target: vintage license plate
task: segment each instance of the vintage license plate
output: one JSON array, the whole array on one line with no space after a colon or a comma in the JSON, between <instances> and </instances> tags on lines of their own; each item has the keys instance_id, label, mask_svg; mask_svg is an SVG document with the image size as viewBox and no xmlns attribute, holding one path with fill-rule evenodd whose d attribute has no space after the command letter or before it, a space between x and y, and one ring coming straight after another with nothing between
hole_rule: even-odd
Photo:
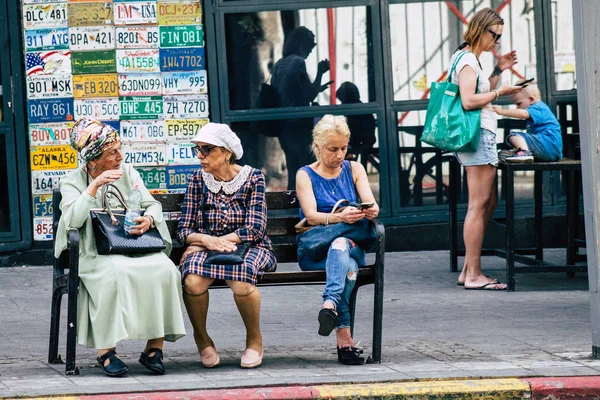
<instances>
[{"instance_id":1,"label":"vintage license plate","mask_svg":"<svg viewBox=\"0 0 600 400\"><path fill-rule=\"evenodd\" d=\"M116 48L115 32L113 26L96 26L92 27L77 27L69 28L70 38L69 36L71 50L79 51L80 50L110 50Z\"/></svg>"},{"instance_id":2,"label":"vintage license plate","mask_svg":"<svg viewBox=\"0 0 600 400\"><path fill-rule=\"evenodd\" d=\"M71 74L71 55L70 51L54 50L50 51L32 52L27 52L25 57L26 65L26 71L28 76L42 74L40 75L61 74Z\"/></svg>"},{"instance_id":3,"label":"vintage license plate","mask_svg":"<svg viewBox=\"0 0 600 400\"><path fill-rule=\"evenodd\" d=\"M47 170L70 169L77 168L78 164L77 152L69 145L55 145L51 146L39 146L30 148L30 152L31 170Z\"/></svg>"},{"instance_id":4,"label":"vintage license plate","mask_svg":"<svg viewBox=\"0 0 600 400\"><path fill-rule=\"evenodd\" d=\"M115 97L110 99L74 99L74 107L75 119L77 120L83 117L88 117L99 120L109 121L118 120L120 115L119 108L119 100Z\"/></svg>"},{"instance_id":5,"label":"vintage license plate","mask_svg":"<svg viewBox=\"0 0 600 400\"><path fill-rule=\"evenodd\" d=\"M40 146L64 144L70 144L70 135L73 124L73 122L61 122L59 123L29 124L29 132L30 146Z\"/></svg>"},{"instance_id":6,"label":"vintage license plate","mask_svg":"<svg viewBox=\"0 0 600 400\"><path fill-rule=\"evenodd\" d=\"M199 169L198 165L186 165L182 166L168 166L166 169L166 184L168 189L186 189L190 180L191 176Z\"/></svg>"},{"instance_id":7,"label":"vintage license plate","mask_svg":"<svg viewBox=\"0 0 600 400\"><path fill-rule=\"evenodd\" d=\"M37 217L33 219L33 237L35 241L45 241L52 240L53 236L53 217Z\"/></svg>"},{"instance_id":8,"label":"vintage license plate","mask_svg":"<svg viewBox=\"0 0 600 400\"><path fill-rule=\"evenodd\" d=\"M117 45L117 49L135 49L133 48L155 49L159 48L159 29L155 26L149 26L145 27L116 27Z\"/></svg>"},{"instance_id":9,"label":"vintage license plate","mask_svg":"<svg viewBox=\"0 0 600 400\"><path fill-rule=\"evenodd\" d=\"M40 194L42 195L36 194L38 195L33 195L33 217L52 217L53 213L53 209L52 194Z\"/></svg>"},{"instance_id":10,"label":"vintage license plate","mask_svg":"<svg viewBox=\"0 0 600 400\"><path fill-rule=\"evenodd\" d=\"M159 141L164 142L165 138L165 120L130 120L128 121L121 121L121 141L128 142L144 141L142 142Z\"/></svg>"},{"instance_id":11,"label":"vintage license plate","mask_svg":"<svg viewBox=\"0 0 600 400\"><path fill-rule=\"evenodd\" d=\"M168 158L167 162L169 163L189 165L190 164L199 164L199 160L193 153L192 149L196 145L193 143L186 143L167 143L167 152Z\"/></svg>"},{"instance_id":12,"label":"vintage license plate","mask_svg":"<svg viewBox=\"0 0 600 400\"><path fill-rule=\"evenodd\" d=\"M198 70L200 71L182 72L166 72L162 73L162 90L164 95L196 94L202 94L207 92L207 79L205 70Z\"/></svg>"},{"instance_id":13,"label":"vintage license plate","mask_svg":"<svg viewBox=\"0 0 600 400\"><path fill-rule=\"evenodd\" d=\"M163 97L165 119L182 119L191 118L189 119L208 117L209 113L208 108L208 95L186 95L184 96L167 96Z\"/></svg>"},{"instance_id":14,"label":"vintage license plate","mask_svg":"<svg viewBox=\"0 0 600 400\"><path fill-rule=\"evenodd\" d=\"M91 26L102 26L112 24L113 20L113 8L112 3L108 2L103 3L97 2L87 2L85 3L72 3L68 4L68 13L69 25L70 27Z\"/></svg>"},{"instance_id":15,"label":"vintage license plate","mask_svg":"<svg viewBox=\"0 0 600 400\"><path fill-rule=\"evenodd\" d=\"M73 74L83 74L106 73L112 73L116 72L116 50L107 50L105 51L96 51L74 52L71 55Z\"/></svg>"},{"instance_id":16,"label":"vintage license plate","mask_svg":"<svg viewBox=\"0 0 600 400\"><path fill-rule=\"evenodd\" d=\"M27 78L27 98L30 99L54 98L61 97L73 97L73 88L72 75L68 74L61 74L59 75L32 75Z\"/></svg>"},{"instance_id":17,"label":"vintage license plate","mask_svg":"<svg viewBox=\"0 0 600 400\"><path fill-rule=\"evenodd\" d=\"M159 119L163 119L163 105L161 96L125 96L120 98L121 120L127 120L150 119L154 120Z\"/></svg>"},{"instance_id":18,"label":"vintage license plate","mask_svg":"<svg viewBox=\"0 0 600 400\"><path fill-rule=\"evenodd\" d=\"M201 23L202 19L202 4L199 2L181 1L183 2L158 2L158 24L162 26L169 25L189 25Z\"/></svg>"},{"instance_id":19,"label":"vintage license plate","mask_svg":"<svg viewBox=\"0 0 600 400\"><path fill-rule=\"evenodd\" d=\"M25 30L25 47L27 51L65 50L69 50L69 41L68 28L45 28L41 29Z\"/></svg>"},{"instance_id":20,"label":"vintage license plate","mask_svg":"<svg viewBox=\"0 0 600 400\"><path fill-rule=\"evenodd\" d=\"M27 104L29 124L30 123L61 122L66 121L73 121L74 109L74 103L73 98L57 98L55 99L50 99L28 100Z\"/></svg>"},{"instance_id":21,"label":"vintage license plate","mask_svg":"<svg viewBox=\"0 0 600 400\"><path fill-rule=\"evenodd\" d=\"M43 194L47 193L50 194L55 188L59 188L59 181L71 171L61 170L59 171L32 171L31 175L32 181L32 194Z\"/></svg>"},{"instance_id":22,"label":"vintage license plate","mask_svg":"<svg viewBox=\"0 0 600 400\"><path fill-rule=\"evenodd\" d=\"M203 25L183 25L181 26L160 26L160 48L193 47L204 47L204 40Z\"/></svg>"},{"instance_id":23,"label":"vintage license plate","mask_svg":"<svg viewBox=\"0 0 600 400\"><path fill-rule=\"evenodd\" d=\"M25 29L35 28L36 29L50 27L66 27L68 23L67 12L67 3L57 3L53 4L45 4L23 5L23 24Z\"/></svg>"},{"instance_id":24,"label":"vintage license plate","mask_svg":"<svg viewBox=\"0 0 600 400\"><path fill-rule=\"evenodd\" d=\"M160 49L160 69L163 72L178 71L186 71L201 70L205 69L204 54L204 48L179 48L175 49Z\"/></svg>"},{"instance_id":25,"label":"vintage license plate","mask_svg":"<svg viewBox=\"0 0 600 400\"><path fill-rule=\"evenodd\" d=\"M141 177L143 182L147 189L166 189L166 173L164 167L138 167L137 170Z\"/></svg>"},{"instance_id":26,"label":"vintage license plate","mask_svg":"<svg viewBox=\"0 0 600 400\"><path fill-rule=\"evenodd\" d=\"M134 74L120 74L118 78L119 84L119 96L158 96L162 94L161 77L161 73Z\"/></svg>"},{"instance_id":27,"label":"vintage license plate","mask_svg":"<svg viewBox=\"0 0 600 400\"><path fill-rule=\"evenodd\" d=\"M166 132L167 140L170 142L180 142L185 141L189 142L199 131L202 127L208 123L208 119L174 119L169 120L165 120Z\"/></svg>"},{"instance_id":28,"label":"vintage license plate","mask_svg":"<svg viewBox=\"0 0 600 400\"><path fill-rule=\"evenodd\" d=\"M132 25L157 24L157 17L156 2L144 1L140 1L136 2L114 3L114 21L115 25Z\"/></svg>"},{"instance_id":29,"label":"vintage license plate","mask_svg":"<svg viewBox=\"0 0 600 400\"><path fill-rule=\"evenodd\" d=\"M163 143L147 144L143 143L133 143L131 144L126 144L122 145L121 150L124 156L124 162L137 166L165 165L167 160L166 145Z\"/></svg>"},{"instance_id":30,"label":"vintage license plate","mask_svg":"<svg viewBox=\"0 0 600 400\"><path fill-rule=\"evenodd\" d=\"M117 72L121 73L152 72L160 72L159 57L159 49L153 49L143 50L139 49L131 50L123 49L125 50L117 50Z\"/></svg>"},{"instance_id":31,"label":"vintage license plate","mask_svg":"<svg viewBox=\"0 0 600 400\"><path fill-rule=\"evenodd\" d=\"M117 97L119 92L118 87L118 74L95 74L91 75L73 75L74 98L109 97Z\"/></svg>"},{"instance_id":32,"label":"vintage license plate","mask_svg":"<svg viewBox=\"0 0 600 400\"><path fill-rule=\"evenodd\" d=\"M58 3L62 3L65 1L63 0L23 0L22 3L25 4L43 4Z\"/></svg>"}]
</instances>

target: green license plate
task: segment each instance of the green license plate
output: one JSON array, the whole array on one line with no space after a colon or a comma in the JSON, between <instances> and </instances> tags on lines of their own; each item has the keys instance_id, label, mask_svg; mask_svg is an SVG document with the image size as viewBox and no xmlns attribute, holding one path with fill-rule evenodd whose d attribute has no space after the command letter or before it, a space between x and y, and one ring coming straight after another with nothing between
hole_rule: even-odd
<instances>
[{"instance_id":1,"label":"green license plate","mask_svg":"<svg viewBox=\"0 0 600 400\"><path fill-rule=\"evenodd\" d=\"M162 48L196 47L204 47L204 40L203 25L186 25L182 26L159 26L160 46Z\"/></svg>"},{"instance_id":2,"label":"green license plate","mask_svg":"<svg viewBox=\"0 0 600 400\"><path fill-rule=\"evenodd\" d=\"M153 168L149 167L138 167L137 170L140 174L143 181L147 189L166 189L166 172L164 167Z\"/></svg>"},{"instance_id":3,"label":"green license plate","mask_svg":"<svg viewBox=\"0 0 600 400\"><path fill-rule=\"evenodd\" d=\"M112 73L116 72L116 50L109 50L107 51L96 51L74 52L71 53L72 70L73 74L85 74L108 73Z\"/></svg>"},{"instance_id":4,"label":"green license plate","mask_svg":"<svg viewBox=\"0 0 600 400\"><path fill-rule=\"evenodd\" d=\"M163 109L162 96L125 96L120 98L120 120L141 119L163 119Z\"/></svg>"}]
</instances>

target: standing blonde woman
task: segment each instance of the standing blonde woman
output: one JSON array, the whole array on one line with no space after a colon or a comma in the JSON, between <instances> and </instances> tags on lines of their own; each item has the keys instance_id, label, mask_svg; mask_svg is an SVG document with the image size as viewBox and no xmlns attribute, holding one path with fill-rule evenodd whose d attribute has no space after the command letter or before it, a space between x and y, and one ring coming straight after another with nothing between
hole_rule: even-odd
<instances>
[{"instance_id":1,"label":"standing blonde woman","mask_svg":"<svg viewBox=\"0 0 600 400\"><path fill-rule=\"evenodd\" d=\"M519 92L523 88L515 86L510 86L506 83L496 90L502 71L509 69L517 63L517 56L514 50L500 57L491 75L486 79L479 60L482 53L492 51L499 42L503 32L504 22L500 15L490 8L485 8L474 14L464 35L465 42L454 53L450 61L451 66L461 56L451 77L452 82L458 85L463 107L468 110L481 109L481 129L479 146L475 152L457 152L456 156L461 165L465 167L469 194L467 215L465 219L463 235L466 249L465 263L457 283L471 290L506 290L505 284L483 274L481 267L481 252L483 240L487 225L496 207L497 202L495 181L498 158L496 146L497 119L491 104L501 96Z\"/></svg>"},{"instance_id":2,"label":"standing blonde woman","mask_svg":"<svg viewBox=\"0 0 600 400\"><path fill-rule=\"evenodd\" d=\"M301 218L306 218L309 225L326 225L342 223L352 224L364 218L371 219L378 217L379 209L370 187L365 169L360 163L345 160L350 136L350 132L345 118L341 116L325 115L314 128L312 149L316 157L317 161L300 169L296 175L297 193L301 208ZM356 348L350 331L350 316L349 305L350 297L355 285L360 266L365 266L365 250L348 238L340 237L332 241L326 258L322 260L314 260L299 253L299 265L303 271L326 270L326 285L323 294L323 303L318 318L320 335L327 336L336 328L338 361L343 364L354 365L363 363L362 350ZM336 203L342 199L372 203L371 207L364 210L349 206L339 213L329 215Z\"/></svg>"}]
</instances>

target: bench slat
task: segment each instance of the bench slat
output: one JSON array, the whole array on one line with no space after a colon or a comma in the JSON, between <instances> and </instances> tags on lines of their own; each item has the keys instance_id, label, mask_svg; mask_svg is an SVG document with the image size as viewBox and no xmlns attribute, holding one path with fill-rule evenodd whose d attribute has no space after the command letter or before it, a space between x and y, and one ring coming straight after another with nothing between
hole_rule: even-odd
<instances>
[{"instance_id":1,"label":"bench slat","mask_svg":"<svg viewBox=\"0 0 600 400\"><path fill-rule=\"evenodd\" d=\"M268 210L276 210L299 209L299 203L294 192L290 191L284 192L266 192L266 199ZM163 212L180 212L184 198L184 194L153 194L153 196L157 201L162 202Z\"/></svg>"}]
</instances>

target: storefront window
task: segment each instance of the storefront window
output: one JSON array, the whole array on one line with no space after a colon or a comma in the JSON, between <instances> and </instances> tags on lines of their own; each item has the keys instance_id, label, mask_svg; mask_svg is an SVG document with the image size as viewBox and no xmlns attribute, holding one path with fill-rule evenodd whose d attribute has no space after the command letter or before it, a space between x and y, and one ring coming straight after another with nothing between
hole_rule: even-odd
<instances>
[{"instance_id":1,"label":"storefront window","mask_svg":"<svg viewBox=\"0 0 600 400\"><path fill-rule=\"evenodd\" d=\"M554 73L556 90L569 90L576 89L576 79L575 56L572 10L572 0L552 0L551 6L552 8L552 23L553 29Z\"/></svg>"}]
</instances>

